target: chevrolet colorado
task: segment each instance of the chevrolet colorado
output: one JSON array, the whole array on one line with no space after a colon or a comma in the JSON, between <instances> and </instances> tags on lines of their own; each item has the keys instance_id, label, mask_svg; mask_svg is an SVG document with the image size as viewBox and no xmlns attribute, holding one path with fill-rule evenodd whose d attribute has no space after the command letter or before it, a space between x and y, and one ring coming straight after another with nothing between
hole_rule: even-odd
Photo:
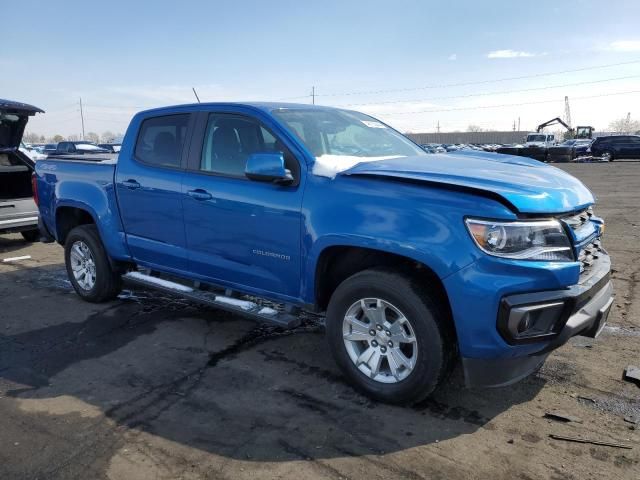
<instances>
[{"instance_id":1,"label":"chevrolet colorado","mask_svg":"<svg viewBox=\"0 0 640 480\"><path fill-rule=\"evenodd\" d=\"M497 154L429 154L387 125L359 112L310 105L209 103L161 108L138 113L131 121L117 159L94 162L51 160L37 162L35 181L43 236L63 245L69 279L79 296L96 303L116 298L124 281L170 292L282 326L294 325L300 311L316 312L325 318L327 338L336 361L350 382L375 399L402 404L417 402L431 393L460 361L468 386L497 386L509 384L535 371L551 351L575 335L596 336L605 324L613 299L609 257L600 242L605 223L593 213L594 196L579 180L556 168L530 159Z\"/></svg>"}]
</instances>

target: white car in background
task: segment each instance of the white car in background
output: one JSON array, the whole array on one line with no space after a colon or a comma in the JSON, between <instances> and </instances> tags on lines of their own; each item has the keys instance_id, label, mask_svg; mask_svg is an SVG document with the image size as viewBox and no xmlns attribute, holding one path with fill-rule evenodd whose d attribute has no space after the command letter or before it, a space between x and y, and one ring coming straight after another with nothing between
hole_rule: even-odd
<instances>
[{"instance_id":1,"label":"white car in background","mask_svg":"<svg viewBox=\"0 0 640 480\"><path fill-rule=\"evenodd\" d=\"M21 142L19 149L19 150L30 158L30 159L34 161L43 160L47 158L47 155L40 153L34 149L32 148L28 148L25 144Z\"/></svg>"}]
</instances>

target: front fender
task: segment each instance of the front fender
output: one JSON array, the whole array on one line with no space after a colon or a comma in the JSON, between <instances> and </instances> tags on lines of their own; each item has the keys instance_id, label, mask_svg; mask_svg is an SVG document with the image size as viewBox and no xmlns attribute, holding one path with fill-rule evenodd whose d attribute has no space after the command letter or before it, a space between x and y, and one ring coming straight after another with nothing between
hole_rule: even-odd
<instances>
[{"instance_id":1,"label":"front fender","mask_svg":"<svg viewBox=\"0 0 640 480\"><path fill-rule=\"evenodd\" d=\"M306 303L315 303L316 270L323 251L333 246L361 247L399 255L428 266L441 280L475 261L481 253L473 243L464 225L464 216L478 212L497 218L513 218L514 214L496 201L461 192L455 192L413 184L361 178L337 177L333 180L310 176L304 202L303 215L304 219L302 249L303 258L302 287L301 295Z\"/></svg>"}]
</instances>

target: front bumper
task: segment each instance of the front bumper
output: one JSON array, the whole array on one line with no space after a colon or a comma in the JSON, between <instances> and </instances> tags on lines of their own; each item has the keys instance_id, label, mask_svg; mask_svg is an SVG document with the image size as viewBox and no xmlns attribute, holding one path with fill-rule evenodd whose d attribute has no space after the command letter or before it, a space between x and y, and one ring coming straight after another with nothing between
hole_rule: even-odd
<instances>
[{"instance_id":1,"label":"front bumper","mask_svg":"<svg viewBox=\"0 0 640 480\"><path fill-rule=\"evenodd\" d=\"M513 383L532 373L541 366L551 351L566 343L571 337L579 335L594 338L600 333L606 323L613 300L613 286L610 279L610 258L604 254L587 278L580 283L564 289L511 295L502 298L498 322L498 328L507 324L503 319L512 311L523 310L530 306L564 304L564 308L550 333L529 338L519 342L509 338L508 333L501 332L502 336L508 344L512 345L513 355L496 358L472 358L463 356L462 361L467 386L497 387ZM519 349L535 347L539 347L529 353L521 354ZM517 345L522 342L527 345Z\"/></svg>"}]
</instances>

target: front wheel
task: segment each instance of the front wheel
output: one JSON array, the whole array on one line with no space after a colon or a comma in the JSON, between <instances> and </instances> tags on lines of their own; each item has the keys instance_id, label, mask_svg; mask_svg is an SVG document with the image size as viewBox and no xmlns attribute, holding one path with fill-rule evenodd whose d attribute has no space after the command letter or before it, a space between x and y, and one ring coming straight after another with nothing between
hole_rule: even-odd
<instances>
[{"instance_id":1,"label":"front wheel","mask_svg":"<svg viewBox=\"0 0 640 480\"><path fill-rule=\"evenodd\" d=\"M408 277L390 271L373 269L358 273L344 281L336 290L331 298L327 313L327 335L331 350L338 365L356 387L372 398L389 403L402 404L415 403L430 395L451 369L456 349L451 324L435 295L429 294L428 286L418 285Z\"/></svg>"},{"instance_id":2,"label":"front wheel","mask_svg":"<svg viewBox=\"0 0 640 480\"><path fill-rule=\"evenodd\" d=\"M121 276L113 270L95 225L82 225L73 229L67 237L65 244L65 262L68 276L76 293L89 302L98 303L114 299L120 293L122 286Z\"/></svg>"},{"instance_id":3,"label":"front wheel","mask_svg":"<svg viewBox=\"0 0 640 480\"><path fill-rule=\"evenodd\" d=\"M613 152L607 150L603 152L601 156L602 160L606 162L612 162L614 161L614 157Z\"/></svg>"}]
</instances>

